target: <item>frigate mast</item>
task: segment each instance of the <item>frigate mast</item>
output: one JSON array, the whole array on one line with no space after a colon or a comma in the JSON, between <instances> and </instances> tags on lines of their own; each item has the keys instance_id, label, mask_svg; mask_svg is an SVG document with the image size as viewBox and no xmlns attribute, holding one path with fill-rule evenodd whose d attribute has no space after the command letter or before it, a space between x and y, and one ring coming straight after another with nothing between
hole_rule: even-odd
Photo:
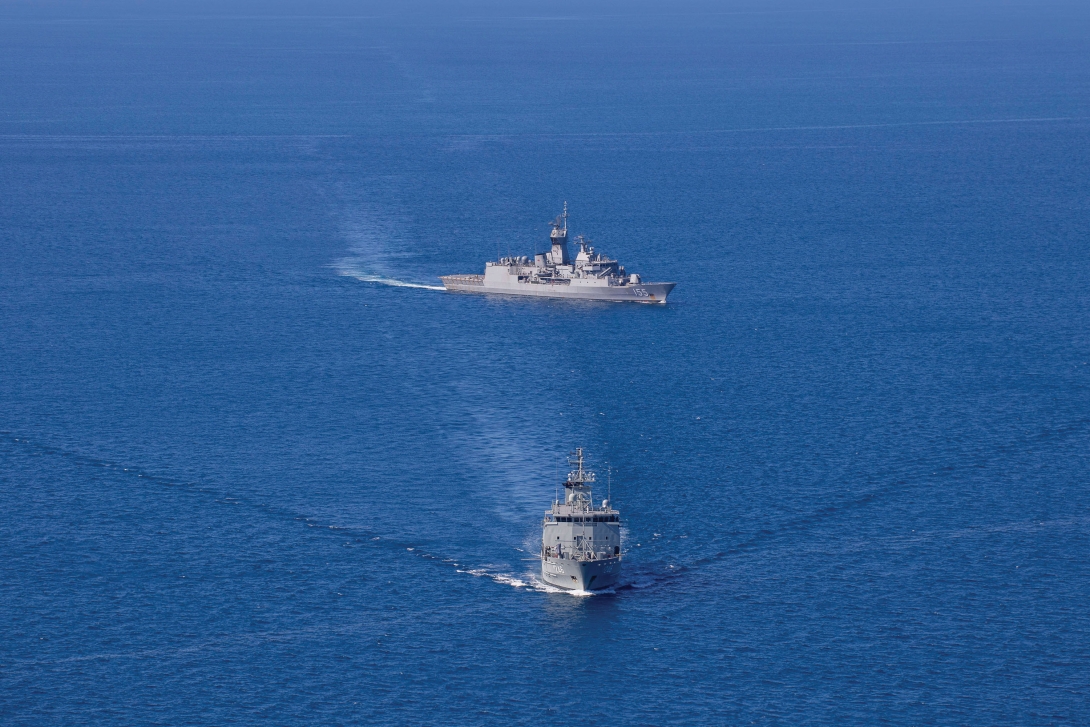
<instances>
[{"instance_id":1,"label":"frigate mast","mask_svg":"<svg viewBox=\"0 0 1090 727\"><path fill-rule=\"evenodd\" d=\"M577 448L573 457L569 458L569 465L575 468L570 472L564 485L566 493L566 502L579 510L584 512L593 507L592 486L596 479L595 473L584 469L583 448Z\"/></svg>"}]
</instances>

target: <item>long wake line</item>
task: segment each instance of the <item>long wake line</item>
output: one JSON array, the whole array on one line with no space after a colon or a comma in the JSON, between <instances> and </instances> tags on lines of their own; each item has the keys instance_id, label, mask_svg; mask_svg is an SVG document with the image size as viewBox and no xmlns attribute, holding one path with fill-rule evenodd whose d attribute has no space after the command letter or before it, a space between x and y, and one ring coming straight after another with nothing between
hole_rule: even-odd
<instances>
[{"instance_id":1,"label":"long wake line","mask_svg":"<svg viewBox=\"0 0 1090 727\"><path fill-rule=\"evenodd\" d=\"M444 287L404 281L375 274L366 273L356 270L341 267L333 265L340 275L353 278L362 282L375 283L395 287L399 287L439 291L445 291Z\"/></svg>"},{"instance_id":2,"label":"long wake line","mask_svg":"<svg viewBox=\"0 0 1090 727\"><path fill-rule=\"evenodd\" d=\"M104 469L172 489L177 488L212 497L218 503L237 505L264 512L275 517L301 523L307 527L355 537L361 545L369 545L407 554L434 564L451 568L457 573L487 578L498 584L524 590L544 592L561 592L576 595L591 595L581 592L561 591L539 581L531 574L519 575L509 571L498 571L486 566L476 566L448 557L430 552L418 544L353 525L337 525L285 508L255 500L250 497L230 495L221 488L196 481L184 481L146 471L140 467L89 455L55 446L35 442L6 430L0 430L0 442L7 442L19 447L27 447L39 453L57 456L87 466ZM428 287L419 285L407 284L411 287Z\"/></svg>"}]
</instances>

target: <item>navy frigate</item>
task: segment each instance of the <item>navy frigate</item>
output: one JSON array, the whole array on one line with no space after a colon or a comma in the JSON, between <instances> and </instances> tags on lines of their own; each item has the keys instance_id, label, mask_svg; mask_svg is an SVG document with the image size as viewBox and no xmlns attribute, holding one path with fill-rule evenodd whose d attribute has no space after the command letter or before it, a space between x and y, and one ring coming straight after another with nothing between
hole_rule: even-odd
<instances>
[{"instance_id":1,"label":"navy frigate","mask_svg":"<svg viewBox=\"0 0 1090 727\"><path fill-rule=\"evenodd\" d=\"M626 272L619 262L595 251L589 241L580 236L575 241L579 249L574 259L570 258L568 246L567 207L565 202L563 214L552 223L549 252L535 254L532 259L527 256L504 257L486 263L483 275L455 275L439 276L447 291L622 302L664 303L677 283L644 282L639 274Z\"/></svg>"},{"instance_id":2,"label":"navy frigate","mask_svg":"<svg viewBox=\"0 0 1090 727\"><path fill-rule=\"evenodd\" d=\"M611 507L608 499L603 500L600 507L595 507L592 495L592 486L595 481L595 473L584 468L583 451L580 447L569 461L572 469L565 482L563 503L558 498L545 514L543 525L541 559L543 580L548 584L570 590L586 591L604 589L616 584L620 576L622 555L621 549L619 512Z\"/></svg>"}]
</instances>

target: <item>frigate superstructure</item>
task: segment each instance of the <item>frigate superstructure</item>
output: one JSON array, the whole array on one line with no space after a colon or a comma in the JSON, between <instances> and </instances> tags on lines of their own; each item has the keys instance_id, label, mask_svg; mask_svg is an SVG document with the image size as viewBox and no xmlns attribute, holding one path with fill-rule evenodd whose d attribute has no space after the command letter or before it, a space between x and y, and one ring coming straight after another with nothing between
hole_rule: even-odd
<instances>
[{"instance_id":1,"label":"frigate superstructure","mask_svg":"<svg viewBox=\"0 0 1090 727\"><path fill-rule=\"evenodd\" d=\"M541 552L542 576L545 583L565 589L586 591L604 589L616 584L620 576L622 555L621 548L619 512L611 507L608 499L602 501L600 508L593 505L592 488L596 474L584 468L583 449L579 447L568 461L572 469L563 485L564 493L563 502L558 498L544 516Z\"/></svg>"},{"instance_id":2,"label":"frigate superstructure","mask_svg":"<svg viewBox=\"0 0 1090 727\"><path fill-rule=\"evenodd\" d=\"M639 274L626 272L619 262L595 251L588 240L579 235L575 240L579 250L574 259L570 257L568 247L567 206L565 201L563 214L551 223L550 250L544 253L536 253L532 259L527 256L504 257L486 263L484 275L448 275L439 277L448 291L623 302L663 303L677 283L644 282Z\"/></svg>"}]
</instances>

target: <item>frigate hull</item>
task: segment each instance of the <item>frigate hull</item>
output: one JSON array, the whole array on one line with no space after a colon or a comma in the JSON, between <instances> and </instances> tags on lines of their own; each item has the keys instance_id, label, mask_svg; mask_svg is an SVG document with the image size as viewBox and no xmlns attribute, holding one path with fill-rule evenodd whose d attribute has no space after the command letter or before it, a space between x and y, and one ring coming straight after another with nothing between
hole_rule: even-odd
<instances>
[{"instance_id":1,"label":"frigate hull","mask_svg":"<svg viewBox=\"0 0 1090 727\"><path fill-rule=\"evenodd\" d=\"M563 589L587 591L604 589L616 585L620 575L621 567L620 558L612 558L588 561L546 557L542 561L542 575L544 582Z\"/></svg>"},{"instance_id":2,"label":"frigate hull","mask_svg":"<svg viewBox=\"0 0 1090 727\"><path fill-rule=\"evenodd\" d=\"M564 213L552 223L548 251L528 256L509 256L486 262L483 275L449 275L440 277L447 291L515 296L584 300L664 304L676 283L644 282L640 275L628 272L618 261L595 251L589 240L577 236L578 253L572 258L568 248L567 207L565 202Z\"/></svg>"},{"instance_id":3,"label":"frigate hull","mask_svg":"<svg viewBox=\"0 0 1090 727\"><path fill-rule=\"evenodd\" d=\"M448 291L471 293L583 300L664 304L676 283L645 283L617 285L582 285L577 282L547 283L514 282L509 285L486 285L485 275L449 275L440 278Z\"/></svg>"}]
</instances>

